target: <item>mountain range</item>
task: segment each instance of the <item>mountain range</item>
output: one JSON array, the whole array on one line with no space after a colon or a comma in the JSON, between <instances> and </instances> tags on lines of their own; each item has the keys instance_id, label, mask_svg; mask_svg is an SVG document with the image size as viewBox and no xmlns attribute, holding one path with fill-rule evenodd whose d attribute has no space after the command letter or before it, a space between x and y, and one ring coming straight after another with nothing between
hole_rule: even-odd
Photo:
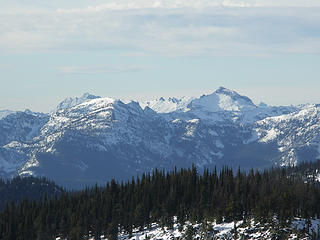
<instances>
[{"instance_id":1,"label":"mountain range","mask_svg":"<svg viewBox=\"0 0 320 240\"><path fill-rule=\"evenodd\" d=\"M189 167L194 164L200 171L205 168L220 168L224 166L261 169L272 166L282 166L295 165L302 161L314 161L320 156L320 105L312 104L293 106L269 106L265 104L256 105L249 98L229 89L221 87L213 93L196 98L190 97L161 99L149 101L137 102L95 96L87 93L78 98L67 98L50 113L37 113L27 110L23 112L6 110L0 112L0 176L5 178L15 176L44 176L66 187L77 188L96 183L103 183L109 179L126 180L156 168L170 170L176 167Z\"/></svg>"}]
</instances>

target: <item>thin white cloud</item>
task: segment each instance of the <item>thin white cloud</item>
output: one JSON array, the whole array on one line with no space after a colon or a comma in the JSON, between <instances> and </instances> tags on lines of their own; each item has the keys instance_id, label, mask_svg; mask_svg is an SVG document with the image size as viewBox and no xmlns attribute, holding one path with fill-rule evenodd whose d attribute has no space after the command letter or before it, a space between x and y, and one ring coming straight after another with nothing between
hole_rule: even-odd
<instances>
[{"instance_id":1,"label":"thin white cloud","mask_svg":"<svg viewBox=\"0 0 320 240\"><path fill-rule=\"evenodd\" d=\"M192 8L198 9L212 7L247 7L260 6L257 4L251 4L247 2L241 1L235 1L225 0L221 1L207 0L198 1L190 0L177 0L173 1L163 0L157 0L153 1L145 0L137 0L133 1L116 1L94 6L89 6L85 8L81 8L65 9L61 8L57 9L57 12L70 13L96 12L112 10L125 10L148 9L176 9L187 8L194 9Z\"/></svg>"},{"instance_id":2,"label":"thin white cloud","mask_svg":"<svg viewBox=\"0 0 320 240\"><path fill-rule=\"evenodd\" d=\"M123 54L179 56L193 56L197 55L210 56L253 56L295 53L307 53L320 54L319 40L320 34L320 21L319 8L279 8L233 7L187 8L188 4L195 4L199 1L184 0L180 1L171 1L159 0L160 8L142 8L149 4L155 4L155 1L141 0L141 4L137 1L132 1L132 7L128 1L113 2L95 7L83 8L84 10L75 11L71 10L49 11L25 14L21 13L0 14L1 19L6 19L0 23L0 53L25 52L89 51L102 51L117 50ZM244 1L213 1L214 4L236 6L240 6ZM118 11L111 10L106 13L102 8L110 6L121 6ZM257 1L249 1L250 5ZM131 10L122 10L127 8Z\"/></svg>"},{"instance_id":3,"label":"thin white cloud","mask_svg":"<svg viewBox=\"0 0 320 240\"><path fill-rule=\"evenodd\" d=\"M116 66L108 65L96 65L92 66L63 66L58 69L59 72L63 74L72 74L89 75L96 74L115 73L119 73L134 72L146 70L150 69L150 67L144 66L121 65Z\"/></svg>"},{"instance_id":4,"label":"thin white cloud","mask_svg":"<svg viewBox=\"0 0 320 240\"><path fill-rule=\"evenodd\" d=\"M154 1L146 0L67 0L69 1L61 0L50 1L32 0L27 1L21 0L11 0L9 1L4 1L1 5L0 13L24 13L41 12L48 10L52 11L57 9L63 12L96 12L108 10L118 10L158 8L172 9L183 8L205 8L221 6L224 7L320 7L320 3L319 0L248 0L152 0Z\"/></svg>"},{"instance_id":5,"label":"thin white cloud","mask_svg":"<svg viewBox=\"0 0 320 240\"><path fill-rule=\"evenodd\" d=\"M156 0L152 1L148 0L120 0L116 1L106 1L102 4L94 5L89 5L88 7L76 8L58 8L58 12L70 13L81 12L97 12L115 10L125 10L148 9L179 9L183 8L196 9L200 9L216 7L234 7L238 8L243 7L320 7L320 4L318 0L303 0L305 1L297 0L263 0L265 1L257 0L191 0Z\"/></svg>"}]
</instances>

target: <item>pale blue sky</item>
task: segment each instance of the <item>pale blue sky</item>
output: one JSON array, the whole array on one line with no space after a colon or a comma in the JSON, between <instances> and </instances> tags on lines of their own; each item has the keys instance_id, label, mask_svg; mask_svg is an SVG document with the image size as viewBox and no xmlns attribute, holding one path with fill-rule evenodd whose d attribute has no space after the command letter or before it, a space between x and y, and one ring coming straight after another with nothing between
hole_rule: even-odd
<instances>
[{"instance_id":1,"label":"pale blue sky","mask_svg":"<svg viewBox=\"0 0 320 240\"><path fill-rule=\"evenodd\" d=\"M320 14L320 1L278 0L249 0L245 1L197 0L130 0L111 0L53 1L44 0L16 1L12 0L4 4L0 11L0 15L3 20L0 24L0 109L22 110L26 108L36 111L50 111L65 97L78 96L86 92L98 95L126 99L152 99L160 97L191 95L197 96L211 92L222 86L235 90L251 98L257 103L263 101L272 105L283 105L305 103L320 103Z\"/></svg>"}]
</instances>

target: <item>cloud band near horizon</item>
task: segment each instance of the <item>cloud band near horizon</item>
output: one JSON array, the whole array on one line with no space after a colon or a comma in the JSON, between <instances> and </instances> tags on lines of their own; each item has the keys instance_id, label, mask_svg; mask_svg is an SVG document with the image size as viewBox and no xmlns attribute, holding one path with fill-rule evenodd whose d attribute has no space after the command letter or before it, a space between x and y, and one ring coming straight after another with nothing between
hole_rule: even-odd
<instances>
[{"instance_id":1,"label":"cloud band near horizon","mask_svg":"<svg viewBox=\"0 0 320 240\"><path fill-rule=\"evenodd\" d=\"M123 54L129 54L133 52L146 55L175 56L265 56L295 54L320 54L320 21L319 8L257 7L252 7L256 1L250 1L251 5L242 1L213 1L211 5L206 1L201 1L198 7L195 1L183 1L156 1L149 5L144 1L126 1L114 2L81 8L61 8L54 10L45 10L25 13L17 12L6 13L0 12L1 18L6 20L0 24L0 53L4 54L83 51L102 51L117 50Z\"/></svg>"}]
</instances>

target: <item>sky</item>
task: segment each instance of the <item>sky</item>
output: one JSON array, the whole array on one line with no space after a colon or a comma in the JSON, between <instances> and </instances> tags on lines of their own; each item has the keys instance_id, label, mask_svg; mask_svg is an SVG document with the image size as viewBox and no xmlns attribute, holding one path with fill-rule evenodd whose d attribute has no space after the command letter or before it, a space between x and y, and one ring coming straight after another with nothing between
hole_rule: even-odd
<instances>
[{"instance_id":1,"label":"sky","mask_svg":"<svg viewBox=\"0 0 320 240\"><path fill-rule=\"evenodd\" d=\"M65 98L79 96L86 92L96 95L115 98L143 100L174 96L198 96L211 93L221 86L231 89L249 97L257 104L262 101L270 105L285 105L309 103L320 103L320 0L248 0L244 1L214 0L38 0L10 0L1 3L0 20L0 109L20 110L29 109L36 111L49 112Z\"/></svg>"}]
</instances>

